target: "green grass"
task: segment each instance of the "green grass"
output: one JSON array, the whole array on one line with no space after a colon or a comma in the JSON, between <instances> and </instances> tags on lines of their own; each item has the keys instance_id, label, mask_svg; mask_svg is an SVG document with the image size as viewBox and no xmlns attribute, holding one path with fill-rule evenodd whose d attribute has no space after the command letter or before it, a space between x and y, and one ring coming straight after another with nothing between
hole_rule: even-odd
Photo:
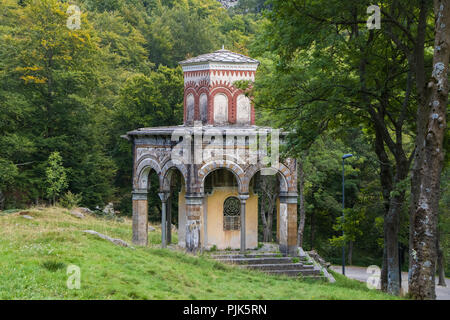
<instances>
[{"instance_id":1,"label":"green grass","mask_svg":"<svg viewBox=\"0 0 450 320\"><path fill-rule=\"evenodd\" d=\"M266 275L262 273L243 270L216 262L204 256L191 256L179 251L158 249L160 242L160 229L149 233L150 247L123 248L106 241L81 231L89 229L131 242L131 222L128 218L121 222L92 217L81 220L69 215L65 209L51 208L44 210L31 209L27 210L34 220L27 220L15 213L0 216L0 299L397 299L377 291L369 290L360 282L336 276L338 282L333 284ZM69 290L66 285L68 277L66 273L68 265L78 265L81 270L81 288L77 290Z\"/></svg>"}]
</instances>

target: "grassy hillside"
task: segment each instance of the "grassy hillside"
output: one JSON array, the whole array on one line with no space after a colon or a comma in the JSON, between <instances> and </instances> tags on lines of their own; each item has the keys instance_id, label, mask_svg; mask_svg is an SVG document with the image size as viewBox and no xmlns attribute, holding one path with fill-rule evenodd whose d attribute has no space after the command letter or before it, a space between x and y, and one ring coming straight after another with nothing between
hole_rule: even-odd
<instances>
[{"instance_id":1,"label":"grassy hillside","mask_svg":"<svg viewBox=\"0 0 450 320\"><path fill-rule=\"evenodd\" d=\"M174 251L159 249L160 235L159 231L149 233L151 245L148 249L138 247L134 249L117 246L107 241L81 231L89 229L131 242L131 222L128 218L121 222L92 217L87 217L81 220L70 215L66 210L58 208L28 210L28 214L35 219L29 220L16 213L0 212L0 299L391 299L395 298L376 291L370 291L361 283L339 277L335 284L309 282L242 270L213 261L204 256L197 257ZM66 269L71 263L81 267L81 290L69 290L66 285L67 278Z\"/></svg>"}]
</instances>

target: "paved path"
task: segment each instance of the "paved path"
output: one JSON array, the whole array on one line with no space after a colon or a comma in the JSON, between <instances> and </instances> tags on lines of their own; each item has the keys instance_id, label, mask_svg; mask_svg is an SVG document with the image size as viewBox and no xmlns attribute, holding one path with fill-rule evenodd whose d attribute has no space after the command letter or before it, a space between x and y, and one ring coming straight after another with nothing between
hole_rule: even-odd
<instances>
[{"instance_id":1,"label":"paved path","mask_svg":"<svg viewBox=\"0 0 450 320\"><path fill-rule=\"evenodd\" d=\"M362 267L346 266L345 271L347 277L361 281L366 282L370 274L366 273L366 268ZM444 287L436 285L436 292L437 300L450 300L450 279L446 278L447 287ZM408 272L402 272L402 289L407 293L408 285ZM342 274L342 266L331 266L331 270ZM436 281L437 284L437 278Z\"/></svg>"}]
</instances>

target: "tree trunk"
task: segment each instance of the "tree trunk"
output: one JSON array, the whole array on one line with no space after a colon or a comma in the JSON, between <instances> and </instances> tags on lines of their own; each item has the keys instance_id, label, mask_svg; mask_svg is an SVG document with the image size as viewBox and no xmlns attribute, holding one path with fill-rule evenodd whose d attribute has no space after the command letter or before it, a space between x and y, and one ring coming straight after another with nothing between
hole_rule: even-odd
<instances>
[{"instance_id":1,"label":"tree trunk","mask_svg":"<svg viewBox=\"0 0 450 320\"><path fill-rule=\"evenodd\" d=\"M437 241L437 271L439 279L438 281L438 285L441 286L446 287L445 274L445 266L444 255L442 250L440 246L440 235L438 232Z\"/></svg>"},{"instance_id":2,"label":"tree trunk","mask_svg":"<svg viewBox=\"0 0 450 320\"><path fill-rule=\"evenodd\" d=\"M446 287L445 270L444 256L443 253L442 249L439 249L438 252L437 266L438 268L438 278L439 276L438 285L441 286Z\"/></svg>"},{"instance_id":3,"label":"tree trunk","mask_svg":"<svg viewBox=\"0 0 450 320\"><path fill-rule=\"evenodd\" d=\"M434 0L435 22L435 45L432 76L427 86L427 99L418 106L417 124L416 155L412 173L411 187L412 199L410 220L411 248L410 254L411 264L409 283L409 292L414 299L435 299L435 278L437 251L436 244L438 208L440 189L440 177L443 165L443 142L446 125L446 110L448 99L448 69L450 50L450 0Z\"/></svg>"},{"instance_id":4,"label":"tree trunk","mask_svg":"<svg viewBox=\"0 0 450 320\"><path fill-rule=\"evenodd\" d=\"M261 176L260 187L261 185L261 193L260 200L261 198L260 209L260 213L263 226L263 242L271 242L273 237L272 231L273 227L273 217L276 206L276 202L279 195L278 186L278 181L275 177L265 176Z\"/></svg>"},{"instance_id":5,"label":"tree trunk","mask_svg":"<svg viewBox=\"0 0 450 320\"><path fill-rule=\"evenodd\" d=\"M305 223L306 215L305 210L304 189L304 176L303 165L302 161L298 161L298 167L299 189L299 194L300 198L299 209L300 216L298 230L297 241L298 247L302 248L303 246L303 238Z\"/></svg>"},{"instance_id":6,"label":"tree trunk","mask_svg":"<svg viewBox=\"0 0 450 320\"><path fill-rule=\"evenodd\" d=\"M4 194L3 193L1 189L0 192L0 211L4 210L5 198Z\"/></svg>"},{"instance_id":7,"label":"tree trunk","mask_svg":"<svg viewBox=\"0 0 450 320\"><path fill-rule=\"evenodd\" d=\"M272 242L273 238L273 211L271 212L269 212L268 220L268 224L267 229L268 235L267 242Z\"/></svg>"},{"instance_id":8,"label":"tree trunk","mask_svg":"<svg viewBox=\"0 0 450 320\"><path fill-rule=\"evenodd\" d=\"M315 237L314 233L315 229L314 231L314 210L311 214L311 222L310 231L311 229L310 236L310 242L311 250L314 250L314 235Z\"/></svg>"},{"instance_id":9,"label":"tree trunk","mask_svg":"<svg viewBox=\"0 0 450 320\"><path fill-rule=\"evenodd\" d=\"M402 184L407 177L410 164L406 158L402 156L397 156L396 161L396 174L394 179L395 191L394 195L390 197L389 209L384 221L385 235L385 248L386 252L385 271L387 274L387 283L386 292L395 295L399 295L400 293L401 283L399 257L399 248L398 235L400 223L400 217L405 197L406 192Z\"/></svg>"},{"instance_id":10,"label":"tree trunk","mask_svg":"<svg viewBox=\"0 0 450 320\"><path fill-rule=\"evenodd\" d=\"M381 273L380 277L381 285L381 289L383 292L387 292L388 279L387 264L387 252L386 245L384 245L383 252L383 257ZM384 239L386 239L386 236L384 236ZM384 234L386 235L386 231Z\"/></svg>"},{"instance_id":11,"label":"tree trunk","mask_svg":"<svg viewBox=\"0 0 450 320\"><path fill-rule=\"evenodd\" d=\"M263 242L267 242L267 236L266 232L267 228L267 223L265 211L264 195L263 194L260 198L260 214L262 222L263 228Z\"/></svg>"},{"instance_id":12,"label":"tree trunk","mask_svg":"<svg viewBox=\"0 0 450 320\"><path fill-rule=\"evenodd\" d=\"M390 195L392 191L393 187L392 176L392 166L390 162L389 158L384 146L384 142L379 128L375 125L375 153L376 153L380 163L380 181L382 189L382 194L384 202L384 219L385 221L389 211L390 199ZM383 292L387 292L388 275L387 268L387 260L386 241L387 237L385 228L383 228L384 235L383 258L381 274L381 289Z\"/></svg>"},{"instance_id":13,"label":"tree trunk","mask_svg":"<svg viewBox=\"0 0 450 320\"><path fill-rule=\"evenodd\" d=\"M269 209L267 215L267 234L268 234L267 238L267 242L272 242L273 234L273 221L274 211L276 207L276 200L278 197L277 193L271 196L273 197L270 197L270 202Z\"/></svg>"},{"instance_id":14,"label":"tree trunk","mask_svg":"<svg viewBox=\"0 0 450 320\"><path fill-rule=\"evenodd\" d=\"M387 271L387 292L394 295L400 295L399 263L398 248L398 241L399 219L402 201L401 196L396 196L391 198L391 201L389 211L385 219L384 225L386 232L386 239L385 245L386 249L387 263L386 267Z\"/></svg>"},{"instance_id":15,"label":"tree trunk","mask_svg":"<svg viewBox=\"0 0 450 320\"><path fill-rule=\"evenodd\" d=\"M348 262L347 260L348 265L352 265L352 261L353 247L353 241L351 240L349 241L348 254Z\"/></svg>"}]
</instances>

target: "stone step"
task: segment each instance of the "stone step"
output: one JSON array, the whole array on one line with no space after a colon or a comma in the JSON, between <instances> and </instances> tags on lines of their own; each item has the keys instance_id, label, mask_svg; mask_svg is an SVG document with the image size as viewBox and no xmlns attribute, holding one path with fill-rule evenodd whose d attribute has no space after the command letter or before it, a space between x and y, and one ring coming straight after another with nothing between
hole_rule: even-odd
<instances>
[{"instance_id":1,"label":"stone step","mask_svg":"<svg viewBox=\"0 0 450 320\"><path fill-rule=\"evenodd\" d=\"M319 276L321 275L320 271L316 269L312 269L308 270L296 269L298 270L269 270L263 271L266 273L276 275L283 275L295 277L300 276Z\"/></svg>"},{"instance_id":2,"label":"stone step","mask_svg":"<svg viewBox=\"0 0 450 320\"><path fill-rule=\"evenodd\" d=\"M252 254L220 254L210 255L211 258L216 259L227 259L246 258L257 258L276 257L281 257L283 256L279 253L258 253L260 254L254 253L250 253Z\"/></svg>"},{"instance_id":3,"label":"stone step","mask_svg":"<svg viewBox=\"0 0 450 320\"><path fill-rule=\"evenodd\" d=\"M240 267L247 269L269 270L313 270L315 266L311 265L304 265L301 263L281 263L279 264L259 264L241 265Z\"/></svg>"},{"instance_id":4,"label":"stone step","mask_svg":"<svg viewBox=\"0 0 450 320\"><path fill-rule=\"evenodd\" d=\"M246 258L216 259L217 261L225 263L236 264L279 264L292 263L292 257L268 257L266 258Z\"/></svg>"}]
</instances>

